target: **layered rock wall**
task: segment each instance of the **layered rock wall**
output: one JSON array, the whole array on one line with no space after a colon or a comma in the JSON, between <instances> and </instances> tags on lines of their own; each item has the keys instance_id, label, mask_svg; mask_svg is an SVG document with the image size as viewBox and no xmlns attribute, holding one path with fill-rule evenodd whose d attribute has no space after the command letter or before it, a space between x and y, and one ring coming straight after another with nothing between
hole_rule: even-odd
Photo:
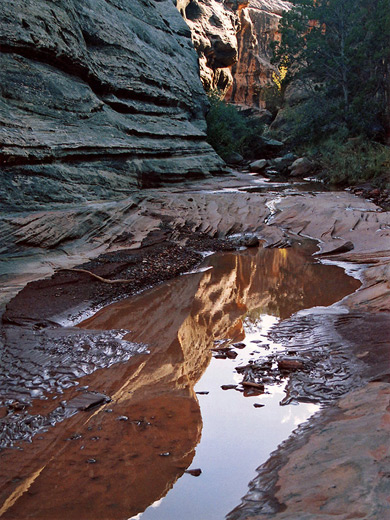
<instances>
[{"instance_id":1,"label":"layered rock wall","mask_svg":"<svg viewBox=\"0 0 390 520\"><path fill-rule=\"evenodd\" d=\"M226 96L227 101L247 107L265 108L265 101L262 95L262 88L272 85L272 76L276 71L271 62L272 53L270 43L279 39L278 30L278 25L283 12L291 7L291 3L283 0L250 0L250 5L240 12L240 24L241 28L237 35L239 60L232 68L233 83Z\"/></svg>"},{"instance_id":2,"label":"layered rock wall","mask_svg":"<svg viewBox=\"0 0 390 520\"><path fill-rule=\"evenodd\" d=\"M197 57L193 49L189 30L171 0L55 0L3 0L0 16L1 75L0 90L0 200L6 209L46 208L52 202L68 203L122 198L130 190L157 182L184 179L189 176L199 177L220 171L224 164L205 141L205 114L207 104L199 77Z\"/></svg>"}]
</instances>

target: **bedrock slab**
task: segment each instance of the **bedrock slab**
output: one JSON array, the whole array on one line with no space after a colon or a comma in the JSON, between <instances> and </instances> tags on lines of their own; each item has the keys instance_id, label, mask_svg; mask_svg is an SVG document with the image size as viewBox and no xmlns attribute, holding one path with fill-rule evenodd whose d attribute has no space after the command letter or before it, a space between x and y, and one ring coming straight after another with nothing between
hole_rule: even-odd
<instances>
[{"instance_id":1,"label":"bedrock slab","mask_svg":"<svg viewBox=\"0 0 390 520\"><path fill-rule=\"evenodd\" d=\"M242 505L227 516L228 520L260 520L264 519L285 520L320 520L335 519L342 520L363 518L367 520L381 520L389 517L390 511L388 491L390 448L390 384L381 382L368 384L348 394L337 402L337 406L329 409L312 425L304 427L280 447L259 471L259 476L250 483L250 491L243 501Z\"/></svg>"},{"instance_id":2,"label":"bedrock slab","mask_svg":"<svg viewBox=\"0 0 390 520\"><path fill-rule=\"evenodd\" d=\"M278 193L267 187L268 193L258 193L254 178L248 175L237 175L188 184L184 187L154 190L150 189L115 202L91 202L87 204L58 206L50 211L29 211L4 215L0 219L1 240L0 255L1 283L3 300L30 281L52 274L55 268L74 266L105 252L130 248L135 249L163 239L174 239L176 231L199 232L214 237L223 237L238 233L252 232L269 247L287 246L291 238L307 237L317 240L320 249L318 257L328 261L348 262L350 267L359 271L364 284L362 289L350 296L346 303L352 308L389 312L390 276L390 215L372 203L347 192L313 192L310 185L307 190L292 194L288 186L285 193Z\"/></svg>"},{"instance_id":3,"label":"bedrock slab","mask_svg":"<svg viewBox=\"0 0 390 520\"><path fill-rule=\"evenodd\" d=\"M241 507L230 514L232 519L257 519L264 518L314 520L361 518L383 520L388 514L387 493L389 466L389 391L390 253L390 215L373 204L350 193L313 191L312 185L305 191L292 193L289 186L284 193L278 185L262 194L251 176L238 176L234 178L214 179L180 188L146 190L142 196L130 197L120 203L91 203L83 215L81 228L77 207L68 207L66 211L20 213L17 218L2 220L3 236L8 242L8 258L5 250L2 257L10 275L1 280L6 293L16 288L15 275L19 269L21 285L36 277L49 276L57 267L69 267L105 252L129 248L147 250L147 246L168 240L187 254L195 232L204 237L224 237L237 233L252 232L268 247L286 247L290 241L308 237L315 239L319 246L317 257L323 261L341 263L360 277L363 286L336 307L329 309L317 308L317 314L296 315L272 332L288 351L296 351L314 365L311 373L295 372L290 379L289 396L299 401L303 387L309 400L325 387L328 378L334 391L329 393L328 408L283 445L259 471ZM108 278L108 267L116 267L110 256L104 256L96 274ZM77 273L59 273L68 288ZM34 334L45 340L47 333L39 322ZM97 290L107 293L107 287L94 282ZM112 277L124 278L123 272L114 270ZM9 306L6 316L10 317L15 300ZM98 348L103 338L96 337ZM140 278L135 274L131 284ZM99 228L95 219L104 223ZM177 255L171 244L169 250Z\"/></svg>"}]
</instances>

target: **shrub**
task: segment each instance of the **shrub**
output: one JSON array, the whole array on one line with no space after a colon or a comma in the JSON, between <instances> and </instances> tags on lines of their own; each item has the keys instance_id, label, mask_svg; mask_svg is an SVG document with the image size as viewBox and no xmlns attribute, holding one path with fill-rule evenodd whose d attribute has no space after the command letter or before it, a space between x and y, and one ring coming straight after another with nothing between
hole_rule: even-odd
<instances>
[{"instance_id":1,"label":"shrub","mask_svg":"<svg viewBox=\"0 0 390 520\"><path fill-rule=\"evenodd\" d=\"M221 99L221 94L217 91L211 91L208 95L210 103L210 109L206 117L207 123L207 131L208 141L222 158L227 160L231 154L235 152L245 156L250 150L252 144L262 133L263 129L263 125L254 118L247 117L241 114L239 108L233 105L227 103Z\"/></svg>"},{"instance_id":2,"label":"shrub","mask_svg":"<svg viewBox=\"0 0 390 520\"><path fill-rule=\"evenodd\" d=\"M390 147L370 141L362 137L357 137L341 142L338 139L330 138L321 143L319 160L324 172L325 179L332 183L341 184L355 184L369 181L379 186L385 186L390 187Z\"/></svg>"}]
</instances>

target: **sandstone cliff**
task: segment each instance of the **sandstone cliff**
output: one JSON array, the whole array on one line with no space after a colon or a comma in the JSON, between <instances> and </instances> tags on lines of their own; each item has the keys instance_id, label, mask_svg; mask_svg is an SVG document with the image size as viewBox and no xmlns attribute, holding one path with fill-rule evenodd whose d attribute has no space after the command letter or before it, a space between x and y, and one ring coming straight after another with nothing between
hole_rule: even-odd
<instances>
[{"instance_id":1,"label":"sandstone cliff","mask_svg":"<svg viewBox=\"0 0 390 520\"><path fill-rule=\"evenodd\" d=\"M205 125L204 116L207 104L199 77L197 57L193 49L189 30L171 0L65 0L50 2L43 0L3 0L0 18L1 72L0 95L0 170L2 179L0 197L4 207L9 209L44 208L51 202L71 203L88 200L120 199L131 189L156 182L183 179L189 176L199 177L222 170L223 164L205 140Z\"/></svg>"},{"instance_id":2,"label":"sandstone cliff","mask_svg":"<svg viewBox=\"0 0 390 520\"><path fill-rule=\"evenodd\" d=\"M283 12L290 8L290 2L282 0L176 0L177 7L191 29L192 39L199 58L201 80L206 90L218 89L225 93L227 101L247 107L264 108L265 103L260 94L263 87L272 85L272 76L275 72L274 66L270 64L271 56L270 43L278 39L278 24Z\"/></svg>"},{"instance_id":3,"label":"sandstone cliff","mask_svg":"<svg viewBox=\"0 0 390 520\"><path fill-rule=\"evenodd\" d=\"M238 61L238 51L237 32L240 28L239 11L248 4L250 0L177 0L177 7L190 28L194 45L198 53L201 79L206 90L218 89L225 92L231 85L233 81L230 68Z\"/></svg>"},{"instance_id":4,"label":"sandstone cliff","mask_svg":"<svg viewBox=\"0 0 390 520\"><path fill-rule=\"evenodd\" d=\"M261 95L261 89L272 84L272 76L276 71L270 61L272 56L270 43L278 39L278 24L283 12L290 8L290 2L282 0L250 0L250 6L240 12L240 20L241 28L237 35L239 59L232 69L233 83L226 96L227 100L236 104L250 107L265 108L265 102Z\"/></svg>"}]
</instances>

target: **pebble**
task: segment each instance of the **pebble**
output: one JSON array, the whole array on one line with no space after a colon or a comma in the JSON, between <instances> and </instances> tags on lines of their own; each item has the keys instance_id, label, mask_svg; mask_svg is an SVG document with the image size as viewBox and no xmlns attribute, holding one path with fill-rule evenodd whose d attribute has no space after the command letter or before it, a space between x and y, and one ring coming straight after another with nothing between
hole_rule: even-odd
<instances>
[{"instance_id":1,"label":"pebble","mask_svg":"<svg viewBox=\"0 0 390 520\"><path fill-rule=\"evenodd\" d=\"M303 361L296 359L282 358L277 361L279 370L286 371L292 371L301 369L305 366L304 365Z\"/></svg>"},{"instance_id":2,"label":"pebble","mask_svg":"<svg viewBox=\"0 0 390 520\"><path fill-rule=\"evenodd\" d=\"M260 389L263 390L265 385L257 383L250 381L244 381L241 383L243 387L248 388Z\"/></svg>"},{"instance_id":3,"label":"pebble","mask_svg":"<svg viewBox=\"0 0 390 520\"><path fill-rule=\"evenodd\" d=\"M237 385L233 384L229 384L225 385L222 385L221 388L223 390L236 389L237 387Z\"/></svg>"},{"instance_id":4,"label":"pebble","mask_svg":"<svg viewBox=\"0 0 390 520\"><path fill-rule=\"evenodd\" d=\"M227 351L225 355L226 355L227 358L231 359L235 359L238 355L238 353L233 351L229 351L231 350Z\"/></svg>"},{"instance_id":5,"label":"pebble","mask_svg":"<svg viewBox=\"0 0 390 520\"><path fill-rule=\"evenodd\" d=\"M198 469L193 469L187 470L184 472L193 476L197 477L201 475L202 471L200 468L196 468Z\"/></svg>"}]
</instances>

